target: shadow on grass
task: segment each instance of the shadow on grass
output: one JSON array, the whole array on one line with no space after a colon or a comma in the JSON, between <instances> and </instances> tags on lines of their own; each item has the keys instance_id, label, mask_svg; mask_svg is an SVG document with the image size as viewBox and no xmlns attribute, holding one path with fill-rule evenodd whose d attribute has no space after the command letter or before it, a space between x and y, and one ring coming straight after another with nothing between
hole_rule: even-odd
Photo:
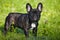
<instances>
[{"instance_id":1,"label":"shadow on grass","mask_svg":"<svg viewBox=\"0 0 60 40\"><path fill-rule=\"evenodd\" d=\"M0 26L0 31L3 32L4 28L4 26Z\"/></svg>"},{"instance_id":2,"label":"shadow on grass","mask_svg":"<svg viewBox=\"0 0 60 40\"><path fill-rule=\"evenodd\" d=\"M11 30L13 30L12 32L14 32L14 33L20 33L20 34L24 34L23 30L19 28L11 29ZM0 25L0 31L3 33L4 32L4 25ZM11 32L10 29L8 29L8 32ZM15 32L14 31L15 31Z\"/></svg>"},{"instance_id":3,"label":"shadow on grass","mask_svg":"<svg viewBox=\"0 0 60 40\"><path fill-rule=\"evenodd\" d=\"M20 28L16 28L15 31L16 29L16 33L24 34L24 31Z\"/></svg>"}]
</instances>

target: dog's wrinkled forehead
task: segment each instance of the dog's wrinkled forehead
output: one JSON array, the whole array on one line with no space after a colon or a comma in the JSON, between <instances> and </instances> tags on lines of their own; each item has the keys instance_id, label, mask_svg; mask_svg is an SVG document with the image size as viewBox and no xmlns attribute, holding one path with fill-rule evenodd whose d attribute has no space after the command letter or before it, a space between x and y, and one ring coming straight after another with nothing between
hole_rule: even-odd
<instances>
[{"instance_id":1,"label":"dog's wrinkled forehead","mask_svg":"<svg viewBox=\"0 0 60 40\"><path fill-rule=\"evenodd\" d=\"M39 11L37 9L33 9L31 10L33 13L37 13Z\"/></svg>"},{"instance_id":2,"label":"dog's wrinkled forehead","mask_svg":"<svg viewBox=\"0 0 60 40\"><path fill-rule=\"evenodd\" d=\"M32 11L37 11L37 9L32 9Z\"/></svg>"}]
</instances>

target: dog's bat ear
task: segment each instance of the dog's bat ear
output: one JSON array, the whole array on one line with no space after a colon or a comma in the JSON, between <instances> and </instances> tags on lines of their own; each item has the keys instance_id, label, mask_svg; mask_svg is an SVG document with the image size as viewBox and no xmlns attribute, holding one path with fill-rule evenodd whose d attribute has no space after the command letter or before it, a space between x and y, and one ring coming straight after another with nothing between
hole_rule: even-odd
<instances>
[{"instance_id":1,"label":"dog's bat ear","mask_svg":"<svg viewBox=\"0 0 60 40\"><path fill-rule=\"evenodd\" d=\"M42 11L43 6L42 3L38 3L37 9L40 11Z\"/></svg>"},{"instance_id":2,"label":"dog's bat ear","mask_svg":"<svg viewBox=\"0 0 60 40\"><path fill-rule=\"evenodd\" d=\"M26 8L27 12L31 11L32 7L28 2L26 5Z\"/></svg>"}]
</instances>

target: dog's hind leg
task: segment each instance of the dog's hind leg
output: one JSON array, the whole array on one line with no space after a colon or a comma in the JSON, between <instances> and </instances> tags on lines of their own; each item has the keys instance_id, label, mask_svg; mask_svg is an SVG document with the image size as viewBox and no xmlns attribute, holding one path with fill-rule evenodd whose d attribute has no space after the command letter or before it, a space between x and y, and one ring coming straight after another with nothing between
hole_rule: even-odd
<instances>
[{"instance_id":1,"label":"dog's hind leg","mask_svg":"<svg viewBox=\"0 0 60 40\"><path fill-rule=\"evenodd\" d=\"M11 25L11 21L9 17L10 16L7 16L5 22L4 28L4 32L5 36L8 30Z\"/></svg>"}]
</instances>

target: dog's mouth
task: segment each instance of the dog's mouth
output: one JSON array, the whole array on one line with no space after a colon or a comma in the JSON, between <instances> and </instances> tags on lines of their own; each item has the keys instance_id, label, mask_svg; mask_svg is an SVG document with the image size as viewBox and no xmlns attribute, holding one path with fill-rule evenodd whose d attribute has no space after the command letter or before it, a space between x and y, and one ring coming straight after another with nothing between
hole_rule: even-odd
<instances>
[{"instance_id":1,"label":"dog's mouth","mask_svg":"<svg viewBox=\"0 0 60 40\"><path fill-rule=\"evenodd\" d=\"M39 21L37 20L31 19L33 20L29 20L32 22L34 22L32 23Z\"/></svg>"}]
</instances>

